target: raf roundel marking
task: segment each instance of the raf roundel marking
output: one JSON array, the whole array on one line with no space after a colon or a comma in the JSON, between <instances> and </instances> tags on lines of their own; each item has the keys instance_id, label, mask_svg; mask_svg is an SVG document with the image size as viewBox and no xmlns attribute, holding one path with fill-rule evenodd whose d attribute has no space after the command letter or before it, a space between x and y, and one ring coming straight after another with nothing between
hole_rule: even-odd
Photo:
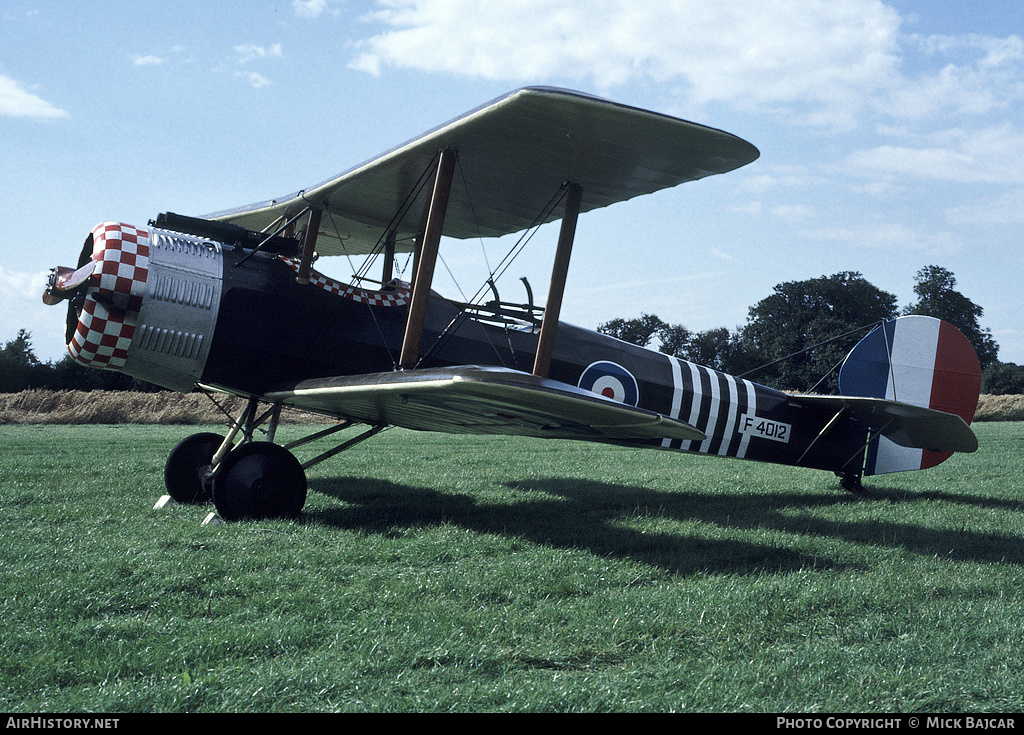
<instances>
[{"instance_id":1,"label":"raf roundel marking","mask_svg":"<svg viewBox=\"0 0 1024 735\"><path fill-rule=\"evenodd\" d=\"M578 382L579 387L627 405L637 406L639 401L638 385L634 376L627 370L616 363L605 361L598 361L585 368Z\"/></svg>"}]
</instances>

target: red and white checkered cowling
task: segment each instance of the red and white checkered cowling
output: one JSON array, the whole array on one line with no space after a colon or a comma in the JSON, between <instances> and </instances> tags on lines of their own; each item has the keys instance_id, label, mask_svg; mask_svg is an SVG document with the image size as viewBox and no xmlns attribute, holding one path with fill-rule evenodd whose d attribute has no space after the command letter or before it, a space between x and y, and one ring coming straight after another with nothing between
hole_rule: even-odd
<instances>
[{"instance_id":1,"label":"red and white checkered cowling","mask_svg":"<svg viewBox=\"0 0 1024 735\"><path fill-rule=\"evenodd\" d=\"M117 370L124 367L129 346L134 336L148 274L149 246L149 231L122 223L106 222L95 227L92 232L93 243L92 256L96 266L89 280L88 293L80 313L77 328L68 345L68 351L75 360L87 366Z\"/></svg>"}]
</instances>

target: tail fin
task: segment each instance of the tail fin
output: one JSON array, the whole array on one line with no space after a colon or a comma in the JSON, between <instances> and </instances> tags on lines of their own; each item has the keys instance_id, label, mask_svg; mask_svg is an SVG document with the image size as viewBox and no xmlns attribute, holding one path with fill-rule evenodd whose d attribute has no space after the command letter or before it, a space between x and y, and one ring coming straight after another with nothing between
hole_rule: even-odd
<instances>
[{"instance_id":1,"label":"tail fin","mask_svg":"<svg viewBox=\"0 0 1024 735\"><path fill-rule=\"evenodd\" d=\"M841 395L884 398L957 415L970 425L976 411L980 390L980 365L972 345L955 327L941 320L924 316L905 316L885 323L874 330L858 343L843 362L839 377L839 387ZM902 447L880 435L869 444L864 470L865 476L933 467L949 457L951 453Z\"/></svg>"}]
</instances>

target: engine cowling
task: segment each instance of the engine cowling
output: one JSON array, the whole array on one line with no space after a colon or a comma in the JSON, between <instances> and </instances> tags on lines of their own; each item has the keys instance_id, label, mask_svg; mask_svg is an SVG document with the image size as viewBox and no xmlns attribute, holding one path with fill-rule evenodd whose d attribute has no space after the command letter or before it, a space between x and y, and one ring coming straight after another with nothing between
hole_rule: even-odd
<instances>
[{"instance_id":1,"label":"engine cowling","mask_svg":"<svg viewBox=\"0 0 1024 735\"><path fill-rule=\"evenodd\" d=\"M154 227L144 228L108 221L95 227L87 240L77 270L55 269L43 300L50 304L69 297L67 344L69 354L82 365L119 371L172 390L189 391L204 372L217 319L222 284L223 256L220 242ZM92 261L90 275L82 279Z\"/></svg>"}]
</instances>

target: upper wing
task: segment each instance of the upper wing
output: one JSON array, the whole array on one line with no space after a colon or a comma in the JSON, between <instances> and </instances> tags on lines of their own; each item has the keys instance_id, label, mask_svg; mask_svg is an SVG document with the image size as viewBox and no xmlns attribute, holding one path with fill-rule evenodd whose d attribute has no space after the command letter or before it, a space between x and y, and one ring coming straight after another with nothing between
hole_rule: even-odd
<instances>
[{"instance_id":1,"label":"upper wing","mask_svg":"<svg viewBox=\"0 0 1024 735\"><path fill-rule=\"evenodd\" d=\"M394 227L400 250L420 231L429 196L421 196L410 205L407 201L440 149L456 149L461 167L449 199L443 235L456 238L494 237L514 233L561 216L560 210L537 219L565 181L580 183L583 191L582 212L714 174L726 172L754 161L760 154L753 145L733 135L676 118L615 103L571 91L548 88L525 88L507 95L312 188L266 202L208 215L209 219L231 222L255 231L265 230L281 217L292 217L309 204L325 207L316 249L321 255L369 253L378 245L386 228Z\"/></svg>"},{"instance_id":2,"label":"upper wing","mask_svg":"<svg viewBox=\"0 0 1024 735\"><path fill-rule=\"evenodd\" d=\"M873 431L878 432L900 446L943 452L974 452L978 447L978 441L970 426L958 415L886 399L865 397L795 395L790 398L800 403L828 406L837 411L844 408Z\"/></svg>"},{"instance_id":3,"label":"upper wing","mask_svg":"<svg viewBox=\"0 0 1024 735\"><path fill-rule=\"evenodd\" d=\"M461 433L496 434L613 441L618 440L675 439L704 440L704 434L688 424L647 410L625 405L566 384L509 369L462 366L453 368L369 374L303 381L263 395L264 399L375 425L385 424L414 429Z\"/></svg>"}]
</instances>

